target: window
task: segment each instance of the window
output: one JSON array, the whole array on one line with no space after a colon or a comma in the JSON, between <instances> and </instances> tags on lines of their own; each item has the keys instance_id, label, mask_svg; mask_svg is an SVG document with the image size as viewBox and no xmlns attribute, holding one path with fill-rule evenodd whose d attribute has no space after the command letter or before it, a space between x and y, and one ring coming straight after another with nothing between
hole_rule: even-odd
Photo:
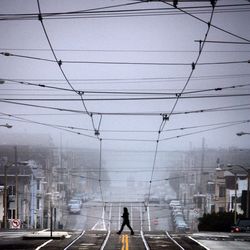
<instances>
[{"instance_id":1,"label":"window","mask_svg":"<svg viewBox=\"0 0 250 250\"><path fill-rule=\"evenodd\" d=\"M40 207L40 201L39 197L36 201L36 209L39 209Z\"/></svg>"},{"instance_id":2,"label":"window","mask_svg":"<svg viewBox=\"0 0 250 250\"><path fill-rule=\"evenodd\" d=\"M40 182L41 181L37 180L37 190L40 190Z\"/></svg>"},{"instance_id":3,"label":"window","mask_svg":"<svg viewBox=\"0 0 250 250\"><path fill-rule=\"evenodd\" d=\"M220 185L222 186L219 186L219 197L225 197L226 190L224 185Z\"/></svg>"},{"instance_id":4,"label":"window","mask_svg":"<svg viewBox=\"0 0 250 250\"><path fill-rule=\"evenodd\" d=\"M225 208L223 207L219 207L219 212L225 212Z\"/></svg>"}]
</instances>

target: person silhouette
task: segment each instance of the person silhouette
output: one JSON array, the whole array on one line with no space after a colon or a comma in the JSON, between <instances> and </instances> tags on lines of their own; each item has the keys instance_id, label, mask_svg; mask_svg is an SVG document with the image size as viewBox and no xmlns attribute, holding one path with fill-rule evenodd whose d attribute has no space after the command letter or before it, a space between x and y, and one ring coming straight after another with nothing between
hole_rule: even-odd
<instances>
[{"instance_id":1,"label":"person silhouette","mask_svg":"<svg viewBox=\"0 0 250 250\"><path fill-rule=\"evenodd\" d=\"M121 234L121 233L123 230L125 225L127 225L127 226L130 230L131 231L131 235L134 235L134 232L131 226L130 225L129 216L128 209L125 207L123 208L124 212L123 210L123 215L121 217L123 218L123 222L120 229L117 233L117 234Z\"/></svg>"}]
</instances>

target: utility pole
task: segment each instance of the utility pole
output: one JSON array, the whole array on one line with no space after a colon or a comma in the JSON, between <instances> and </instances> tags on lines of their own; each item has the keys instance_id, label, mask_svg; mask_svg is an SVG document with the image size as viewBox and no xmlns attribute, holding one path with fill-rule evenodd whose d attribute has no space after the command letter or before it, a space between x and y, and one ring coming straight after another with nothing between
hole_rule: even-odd
<instances>
[{"instance_id":1,"label":"utility pole","mask_svg":"<svg viewBox=\"0 0 250 250\"><path fill-rule=\"evenodd\" d=\"M234 223L236 226L237 218L237 175L235 172L234 176L235 174L235 190L234 205Z\"/></svg>"},{"instance_id":2,"label":"utility pole","mask_svg":"<svg viewBox=\"0 0 250 250\"><path fill-rule=\"evenodd\" d=\"M200 183L200 193L203 194L204 192L204 177L203 179L204 175L204 166L205 150L205 139L203 136L202 141L202 145L201 160L201 168Z\"/></svg>"},{"instance_id":3,"label":"utility pole","mask_svg":"<svg viewBox=\"0 0 250 250\"><path fill-rule=\"evenodd\" d=\"M8 214L7 207L7 190L8 192L7 187L7 164L5 164L4 169L4 221L3 219L4 224L4 228L7 229L7 218Z\"/></svg>"},{"instance_id":4,"label":"utility pole","mask_svg":"<svg viewBox=\"0 0 250 250\"><path fill-rule=\"evenodd\" d=\"M16 186L15 184L16 188L16 208L15 219L18 219L19 217L19 201L18 188L19 190L18 183L18 178L19 172L18 165L17 161L18 162L17 150L17 146L15 146L14 149L15 164L16 174Z\"/></svg>"}]
</instances>

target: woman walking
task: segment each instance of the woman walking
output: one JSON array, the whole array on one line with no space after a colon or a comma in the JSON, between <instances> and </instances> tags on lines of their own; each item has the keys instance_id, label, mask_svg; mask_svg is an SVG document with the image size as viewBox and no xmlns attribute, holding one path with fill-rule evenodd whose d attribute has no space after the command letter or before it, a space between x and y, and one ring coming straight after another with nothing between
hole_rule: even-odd
<instances>
[{"instance_id":1,"label":"woman walking","mask_svg":"<svg viewBox=\"0 0 250 250\"><path fill-rule=\"evenodd\" d=\"M123 218L123 222L120 229L117 233L117 234L121 234L121 232L122 232L125 225L127 225L127 226L130 230L131 231L131 235L134 235L134 232L131 226L130 227L129 215L128 210L125 206L124 208L123 215L121 217Z\"/></svg>"}]
</instances>

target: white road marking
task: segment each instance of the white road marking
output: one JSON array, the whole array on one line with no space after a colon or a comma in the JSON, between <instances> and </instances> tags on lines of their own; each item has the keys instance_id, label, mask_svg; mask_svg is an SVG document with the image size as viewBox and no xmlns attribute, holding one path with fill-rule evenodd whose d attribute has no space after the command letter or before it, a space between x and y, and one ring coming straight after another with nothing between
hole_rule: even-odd
<instances>
[{"instance_id":1,"label":"white road marking","mask_svg":"<svg viewBox=\"0 0 250 250\"><path fill-rule=\"evenodd\" d=\"M103 250L107 242L110 235L110 231L108 231L108 233L100 249L101 250Z\"/></svg>"},{"instance_id":2,"label":"white road marking","mask_svg":"<svg viewBox=\"0 0 250 250\"><path fill-rule=\"evenodd\" d=\"M100 218L96 223L91 229L91 230L95 230L96 226L100 223Z\"/></svg>"},{"instance_id":3,"label":"white road marking","mask_svg":"<svg viewBox=\"0 0 250 250\"><path fill-rule=\"evenodd\" d=\"M98 220L95 224L91 229L92 230L102 230L106 231L105 216L105 210L103 206L102 215L100 219L98 219ZM97 227L100 226L99 228Z\"/></svg>"},{"instance_id":4,"label":"white road marking","mask_svg":"<svg viewBox=\"0 0 250 250\"><path fill-rule=\"evenodd\" d=\"M105 208L103 207L102 219L103 229L104 230L106 231L105 216Z\"/></svg>"},{"instance_id":5,"label":"white road marking","mask_svg":"<svg viewBox=\"0 0 250 250\"><path fill-rule=\"evenodd\" d=\"M140 231L142 239L145 247L147 249L145 250L150 250L150 249L144 237L143 231L141 229L141 233Z\"/></svg>"},{"instance_id":6,"label":"white road marking","mask_svg":"<svg viewBox=\"0 0 250 250\"><path fill-rule=\"evenodd\" d=\"M82 233L74 240L65 248L63 249L66 250L75 243L78 239L82 237L85 232L85 231L86 230L82 231ZM37 250L37 249L36 248L36 250Z\"/></svg>"},{"instance_id":7,"label":"white road marking","mask_svg":"<svg viewBox=\"0 0 250 250\"><path fill-rule=\"evenodd\" d=\"M52 239L51 239L47 241L41 245L36 248L35 250L39 250L40 249L48 244L54 240Z\"/></svg>"}]
</instances>

